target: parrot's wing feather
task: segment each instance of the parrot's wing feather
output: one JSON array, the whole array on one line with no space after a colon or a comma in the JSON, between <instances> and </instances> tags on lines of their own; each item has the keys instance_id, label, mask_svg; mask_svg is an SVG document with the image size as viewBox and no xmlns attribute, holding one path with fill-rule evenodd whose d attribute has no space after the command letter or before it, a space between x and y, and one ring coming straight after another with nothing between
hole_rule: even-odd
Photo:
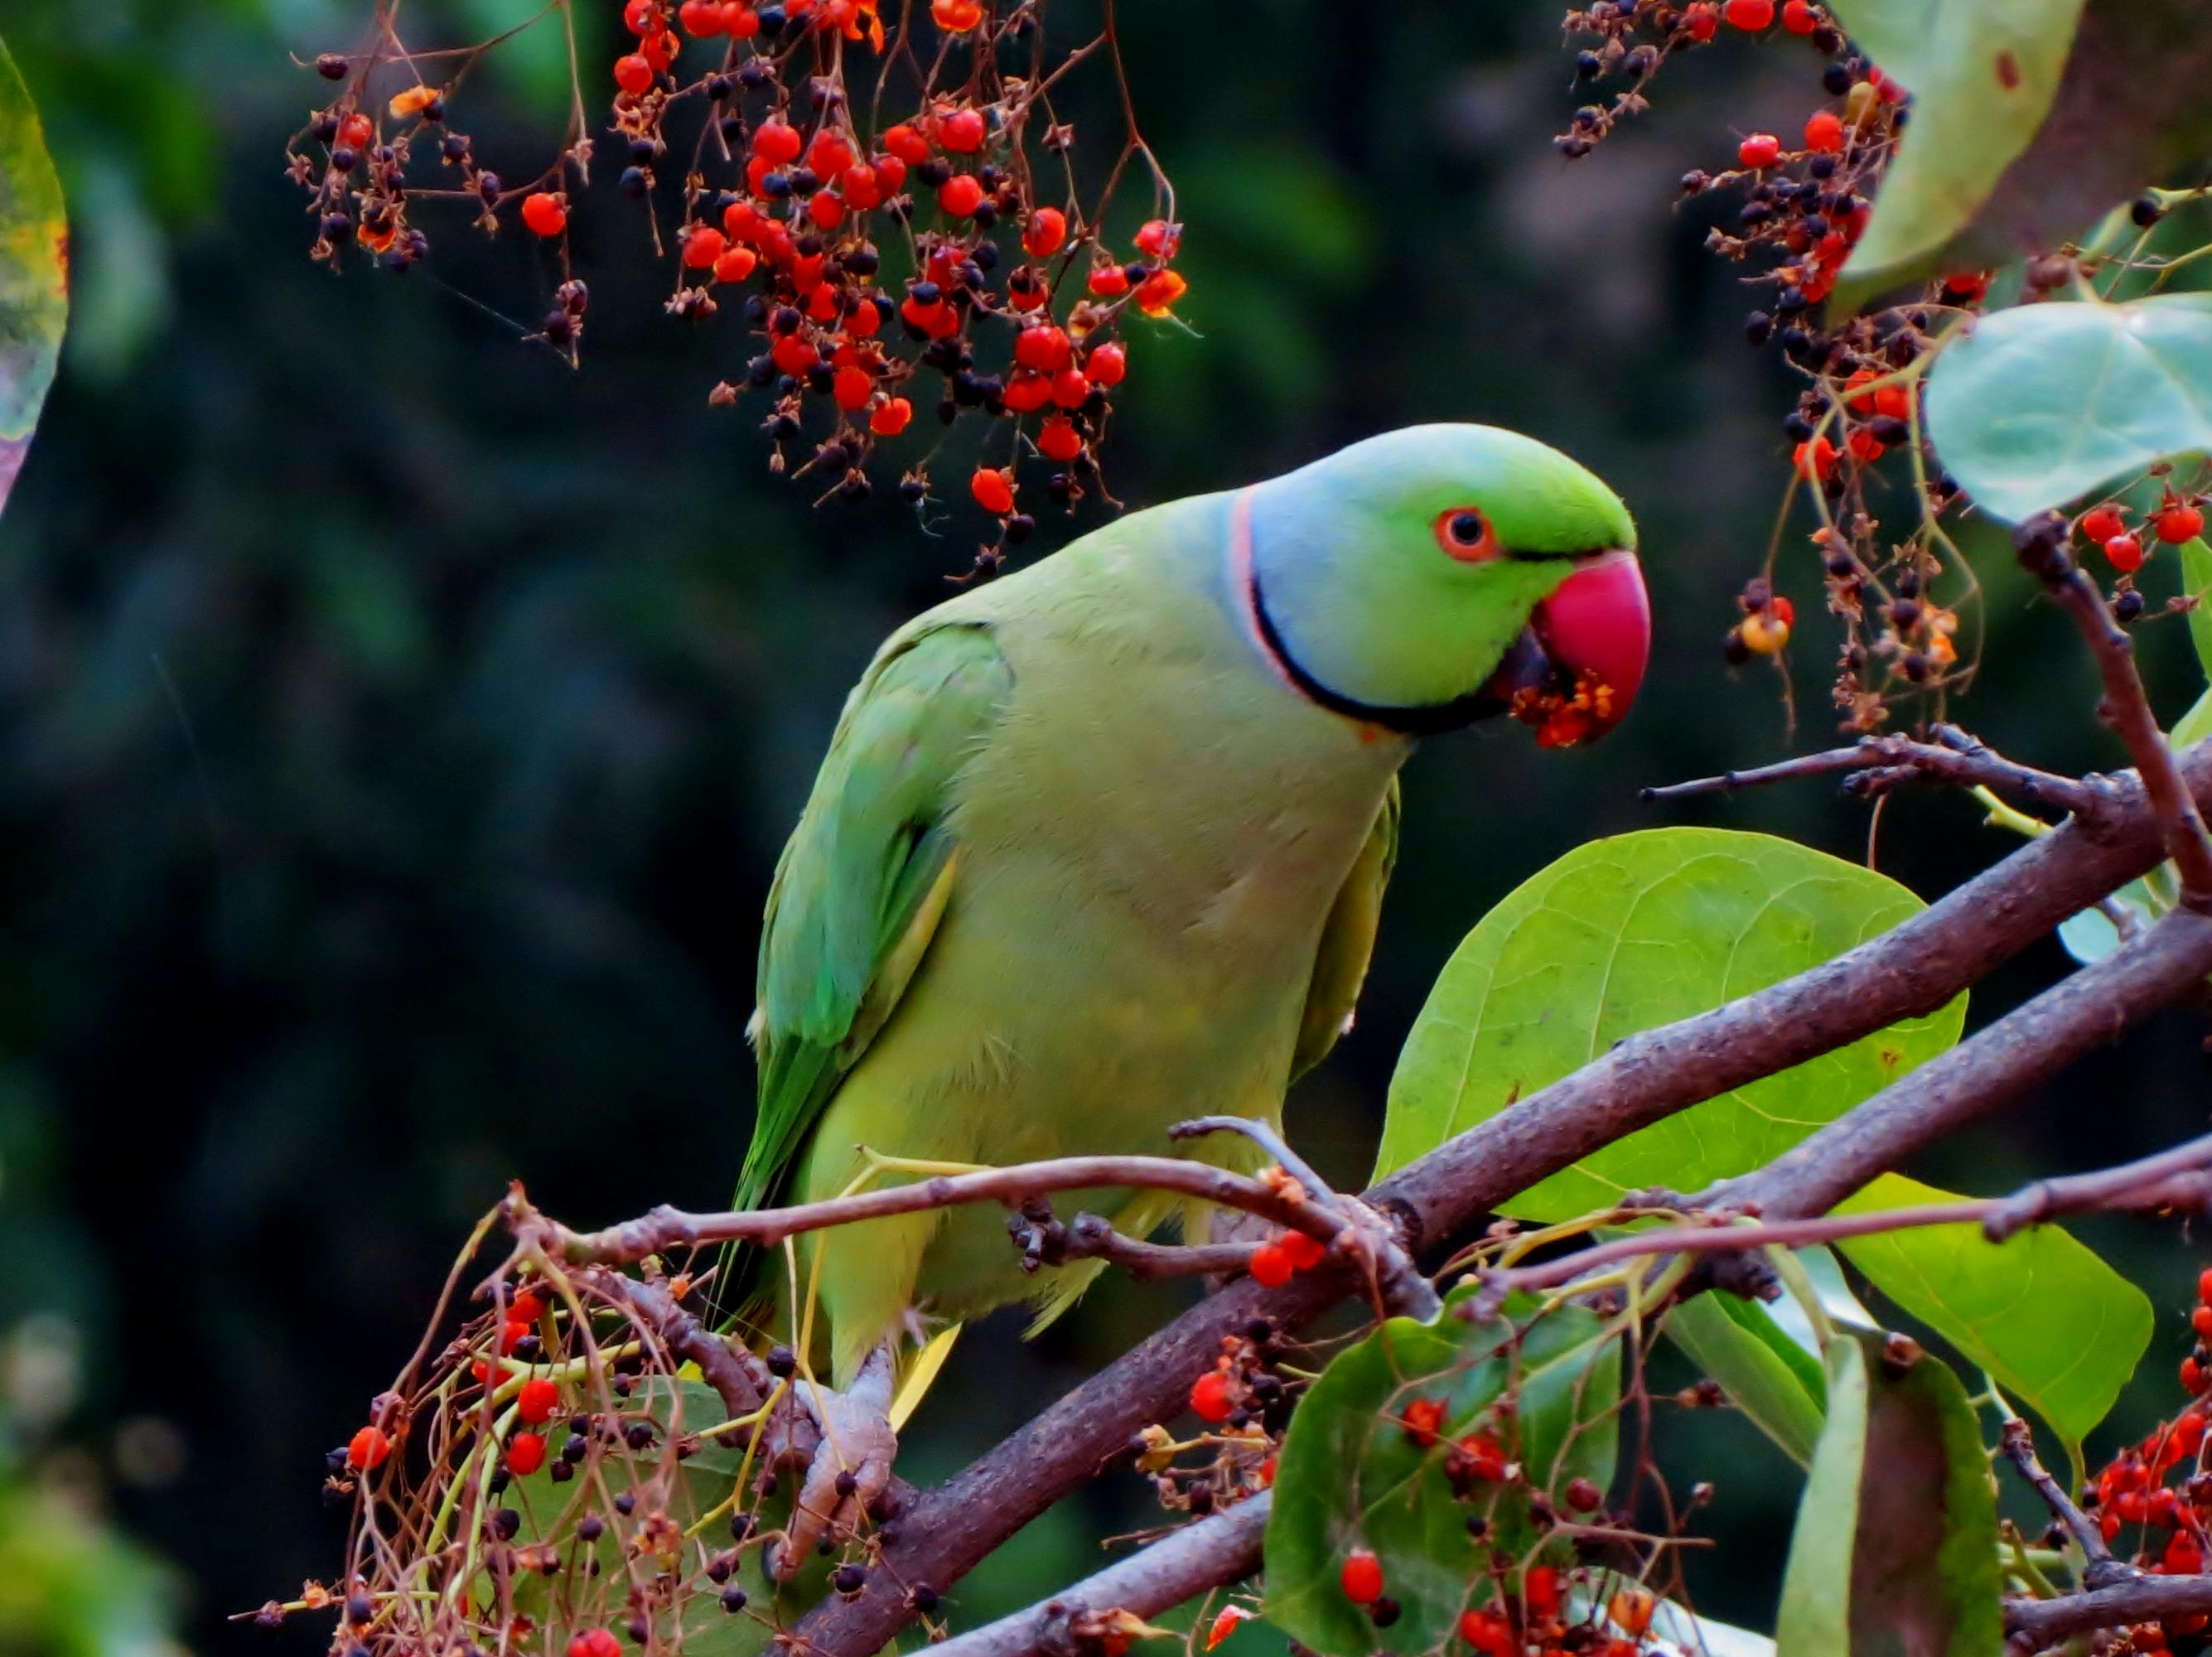
<instances>
[{"instance_id":1,"label":"parrot's wing feather","mask_svg":"<svg viewBox=\"0 0 2212 1657\"><path fill-rule=\"evenodd\" d=\"M1294 1079L1325 1058L1348 1027L1368 970L1376 939L1383 896L1397 858L1401 807L1400 785L1394 776L1368 836L1334 903L1323 927L1293 1059Z\"/></svg>"},{"instance_id":2,"label":"parrot's wing feather","mask_svg":"<svg viewBox=\"0 0 2212 1657\"><path fill-rule=\"evenodd\" d=\"M988 626L951 623L899 638L878 658L848 700L807 805L777 867L764 920L753 1033L759 1062L758 1114L735 1200L741 1210L781 1200L811 1128L837 1086L890 1015L924 957L952 889L958 853L946 820L951 780L994 725L1012 687L1012 675Z\"/></svg>"}]
</instances>

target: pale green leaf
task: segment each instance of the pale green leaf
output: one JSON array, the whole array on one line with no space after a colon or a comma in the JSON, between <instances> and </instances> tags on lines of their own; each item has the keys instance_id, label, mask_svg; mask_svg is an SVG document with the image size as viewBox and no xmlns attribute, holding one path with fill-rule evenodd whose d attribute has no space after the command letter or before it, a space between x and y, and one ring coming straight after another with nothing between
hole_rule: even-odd
<instances>
[{"instance_id":1,"label":"pale green leaf","mask_svg":"<svg viewBox=\"0 0 2212 1657\"><path fill-rule=\"evenodd\" d=\"M67 317L67 224L61 187L46 146L36 107L3 43L0 45L0 506L3 506L32 439L55 371Z\"/></svg>"},{"instance_id":2,"label":"pale green leaf","mask_svg":"<svg viewBox=\"0 0 2212 1657\"><path fill-rule=\"evenodd\" d=\"M1874 215L1843 274L1846 294L1865 293L1923 271L1971 223L2012 163L2027 150L2053 104L2082 11L2083 0L1836 0L1837 17L1874 61L1913 94L1912 117L1878 192Z\"/></svg>"},{"instance_id":3,"label":"pale green leaf","mask_svg":"<svg viewBox=\"0 0 2212 1657\"><path fill-rule=\"evenodd\" d=\"M1831 1344L1827 1366L1828 1416L1800 1504L1778 1618L1777 1657L1888 1657L1907 1651L1925 1657L1996 1657L2002 1647L1995 1497L1974 1413L1955 1375L1931 1356L1900 1365L1891 1362L1879 1335L1845 1334Z\"/></svg>"},{"instance_id":4,"label":"pale green leaf","mask_svg":"<svg viewBox=\"0 0 2212 1657\"><path fill-rule=\"evenodd\" d=\"M2178 750L2186 749L2212 735L2212 690L2208 690L2175 725L2171 734L2171 744Z\"/></svg>"},{"instance_id":5,"label":"pale green leaf","mask_svg":"<svg viewBox=\"0 0 2212 1657\"><path fill-rule=\"evenodd\" d=\"M2055 1225L2032 1229L1996 1245L1988 1241L1976 1225L1962 1224L1910 1229L1843 1241L1841 1250L1881 1292L1942 1338L2048 1423L2075 1454L2083 1438L2105 1417L2144 1352L2152 1333L2153 1311L2146 1296L2086 1247ZM1855 1213L1955 1199L1949 1193L1894 1174L1884 1175L1839 1206L1838 1212Z\"/></svg>"},{"instance_id":6,"label":"pale green leaf","mask_svg":"<svg viewBox=\"0 0 2212 1657\"><path fill-rule=\"evenodd\" d=\"M1937 358L1926 399L1930 435L1943 466L1984 513L2012 524L2118 482L2165 458L2212 449L2212 294L2181 294L2115 305L2094 302L2040 304L2007 310L1981 321Z\"/></svg>"},{"instance_id":7,"label":"pale green leaf","mask_svg":"<svg viewBox=\"0 0 2212 1657\"><path fill-rule=\"evenodd\" d=\"M1392 1082L1377 1178L1603 1053L1614 1041L1644 1029L1700 1013L1814 967L1917 913L1920 900L1889 878L1783 839L1714 829L1670 828L1586 843L1531 878L1482 920L1446 965L1406 1046ZM1823 1124L1956 1041L1965 1012L1963 998L1936 1014L1898 1025L1648 1127L1510 1200L1506 1212L1549 1220L1603 1207L1626 1190L1660 1185L1690 1191L1763 1165Z\"/></svg>"},{"instance_id":8,"label":"pale green leaf","mask_svg":"<svg viewBox=\"0 0 2212 1657\"><path fill-rule=\"evenodd\" d=\"M2212 683L2212 549L2200 537L2179 548L2183 593L2197 601L2189 616L2189 627L2197 658L2208 681ZM2212 726L2212 715L2208 715L2206 724ZM2201 701L2197 706L2200 711L2206 706Z\"/></svg>"},{"instance_id":9,"label":"pale green leaf","mask_svg":"<svg viewBox=\"0 0 2212 1657\"><path fill-rule=\"evenodd\" d=\"M1662 1330L1702 1373L1719 1385L1730 1402L1800 1466L1809 1466L1825 1415L1825 1386L1820 1363L1783 1332L1764 1306L1717 1290L1689 1299L1668 1311Z\"/></svg>"},{"instance_id":10,"label":"pale green leaf","mask_svg":"<svg viewBox=\"0 0 2212 1657\"><path fill-rule=\"evenodd\" d=\"M2101 907L2081 910L2059 925L2058 938L2070 956L2082 965L2091 965L2117 951L2124 940L2118 925ZM2162 911L2146 881L2138 878L2110 895L2107 901L2119 907L2130 916L2138 932L2148 926Z\"/></svg>"}]
</instances>

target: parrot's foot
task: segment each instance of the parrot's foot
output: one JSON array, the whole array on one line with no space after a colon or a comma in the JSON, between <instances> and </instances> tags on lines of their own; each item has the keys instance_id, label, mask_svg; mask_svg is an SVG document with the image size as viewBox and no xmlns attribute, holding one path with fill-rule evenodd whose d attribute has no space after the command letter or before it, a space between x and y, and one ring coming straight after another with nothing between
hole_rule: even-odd
<instances>
[{"instance_id":1,"label":"parrot's foot","mask_svg":"<svg viewBox=\"0 0 2212 1657\"><path fill-rule=\"evenodd\" d=\"M849 1536L856 1531L862 1514L889 1487L898 1442L890 1420L895 1373L892 1348L888 1341L872 1352L848 1390L838 1393L805 1379L796 1382L793 1395L801 1418L771 1429L770 1455L798 1451L803 1436L815 1442L785 1535L769 1553L769 1569L779 1581L795 1578L823 1536Z\"/></svg>"}]
</instances>

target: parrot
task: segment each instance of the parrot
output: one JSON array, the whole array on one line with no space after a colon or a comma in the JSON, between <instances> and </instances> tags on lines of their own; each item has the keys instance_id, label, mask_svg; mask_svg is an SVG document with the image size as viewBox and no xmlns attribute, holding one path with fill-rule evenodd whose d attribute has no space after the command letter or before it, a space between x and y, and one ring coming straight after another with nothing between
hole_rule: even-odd
<instances>
[{"instance_id":1,"label":"parrot","mask_svg":"<svg viewBox=\"0 0 2212 1657\"><path fill-rule=\"evenodd\" d=\"M1258 1148L1229 1137L1170 1145L1170 1125L1205 1114L1279 1122L1289 1085L1334 1047L1361 993L1399 844L1399 772L1419 740L1497 714L1517 715L1548 748L1600 737L1626 715L1647 667L1651 623L1631 514L1613 490L1562 452L1504 428L1457 422L1418 425L1366 439L1270 481L1136 511L1012 574L967 588L893 632L853 689L768 895L757 980L757 1116L736 1193L739 1210L820 1200L931 1169L1091 1154L1170 1152L1233 1164ZM1026 1300L1046 1322L1079 1297L1100 1261L1032 1276L992 1205L874 1218L800 1237L790 1255L756 1250L735 1276L828 1369L831 1390L884 1405L886 1369L908 1341ZM1199 1236L1206 1220L1154 1193L1088 1193L1086 1203L1136 1236L1179 1217Z\"/></svg>"}]
</instances>

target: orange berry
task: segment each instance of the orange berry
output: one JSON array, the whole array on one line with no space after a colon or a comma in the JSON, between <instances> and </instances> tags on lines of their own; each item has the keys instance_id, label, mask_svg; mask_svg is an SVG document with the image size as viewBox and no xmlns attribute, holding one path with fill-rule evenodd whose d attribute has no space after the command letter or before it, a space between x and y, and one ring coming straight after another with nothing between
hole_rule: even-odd
<instances>
[{"instance_id":1,"label":"orange berry","mask_svg":"<svg viewBox=\"0 0 2212 1657\"><path fill-rule=\"evenodd\" d=\"M1045 422L1037 436L1037 447L1046 458L1062 464L1072 462L1080 454L1084 445L1081 435L1065 416L1054 416ZM1284 1245L1286 1237L1272 1245L1281 1254L1288 1267L1285 1278L1298 1268ZM1255 1254L1252 1274L1264 1283Z\"/></svg>"},{"instance_id":2,"label":"orange berry","mask_svg":"<svg viewBox=\"0 0 2212 1657\"><path fill-rule=\"evenodd\" d=\"M1820 12L1807 0L1784 0L1781 15L1784 27L1788 32L1800 35L1810 34L1819 27L1821 21Z\"/></svg>"},{"instance_id":3,"label":"orange berry","mask_svg":"<svg viewBox=\"0 0 2212 1657\"><path fill-rule=\"evenodd\" d=\"M1006 408L1014 413L1030 413L1043 408L1052 398L1052 382L1050 377L1029 370L1017 368L1008 379L1002 398Z\"/></svg>"},{"instance_id":4,"label":"orange berry","mask_svg":"<svg viewBox=\"0 0 2212 1657\"><path fill-rule=\"evenodd\" d=\"M337 139L337 145L357 150L366 147L374 137L374 126L369 117L357 111L346 116L340 124Z\"/></svg>"},{"instance_id":5,"label":"orange berry","mask_svg":"<svg viewBox=\"0 0 2212 1657\"><path fill-rule=\"evenodd\" d=\"M543 1435L536 1433L516 1434L509 1442L505 1460L507 1469L516 1477L527 1477L536 1472L544 1466L547 1453L546 1441Z\"/></svg>"},{"instance_id":6,"label":"orange berry","mask_svg":"<svg viewBox=\"0 0 2212 1657\"><path fill-rule=\"evenodd\" d=\"M896 397L890 398L876 408L870 418L870 429L878 435L886 437L896 436L906 428L912 417L912 405L908 399Z\"/></svg>"},{"instance_id":7,"label":"orange berry","mask_svg":"<svg viewBox=\"0 0 2212 1657\"><path fill-rule=\"evenodd\" d=\"M641 36L657 32L662 14L656 0L627 0L623 11L623 21L629 33Z\"/></svg>"},{"instance_id":8,"label":"orange berry","mask_svg":"<svg viewBox=\"0 0 2212 1657\"><path fill-rule=\"evenodd\" d=\"M845 367L836 370L833 377L832 389L834 399L841 408L849 411L855 411L867 405L873 393L873 381L866 371L858 367Z\"/></svg>"},{"instance_id":9,"label":"orange berry","mask_svg":"<svg viewBox=\"0 0 2212 1657\"><path fill-rule=\"evenodd\" d=\"M526 197L522 203L521 215L526 227L541 237L550 239L561 235L567 227L568 215L566 208L555 194L541 191Z\"/></svg>"},{"instance_id":10,"label":"orange berry","mask_svg":"<svg viewBox=\"0 0 2212 1657\"><path fill-rule=\"evenodd\" d=\"M1164 261L1174 258L1179 247L1182 226L1164 220L1153 219L1140 227L1134 239L1137 247L1149 257Z\"/></svg>"},{"instance_id":11,"label":"orange berry","mask_svg":"<svg viewBox=\"0 0 2212 1657\"><path fill-rule=\"evenodd\" d=\"M1188 291L1188 282L1178 273L1170 269L1153 272L1137 286L1134 296L1135 302L1146 315L1157 318L1168 314L1176 302Z\"/></svg>"},{"instance_id":12,"label":"orange berry","mask_svg":"<svg viewBox=\"0 0 2212 1657\"><path fill-rule=\"evenodd\" d=\"M1340 1572L1340 1586L1345 1596L1355 1605L1370 1605L1382 1596L1383 1575L1380 1562L1370 1550L1361 1548L1353 1550L1346 1557Z\"/></svg>"},{"instance_id":13,"label":"orange berry","mask_svg":"<svg viewBox=\"0 0 2212 1657\"><path fill-rule=\"evenodd\" d=\"M683 242L682 259L684 265L694 270L708 270L713 268L726 250L726 238L721 231L705 225L693 225Z\"/></svg>"},{"instance_id":14,"label":"orange berry","mask_svg":"<svg viewBox=\"0 0 2212 1657\"><path fill-rule=\"evenodd\" d=\"M524 1291L514 1296L509 1303L507 1316L510 1320L534 1325L544 1317L545 1304L536 1293Z\"/></svg>"},{"instance_id":15,"label":"orange berry","mask_svg":"<svg viewBox=\"0 0 2212 1657\"><path fill-rule=\"evenodd\" d=\"M2093 508L2081 516L2076 526L2086 539L2100 547L2106 542L2127 532L2124 516L2116 506L2107 503Z\"/></svg>"},{"instance_id":16,"label":"orange berry","mask_svg":"<svg viewBox=\"0 0 2212 1657\"><path fill-rule=\"evenodd\" d=\"M1130 285L1124 267L1114 264L1097 264L1093 267L1087 278L1088 291L1095 297L1104 299L1116 298L1127 292Z\"/></svg>"},{"instance_id":17,"label":"orange berry","mask_svg":"<svg viewBox=\"0 0 2212 1657\"><path fill-rule=\"evenodd\" d=\"M1109 389L1121 383L1126 374L1126 348L1116 343L1108 342L1094 347L1085 360L1084 370L1091 384Z\"/></svg>"},{"instance_id":18,"label":"orange berry","mask_svg":"<svg viewBox=\"0 0 2212 1657\"><path fill-rule=\"evenodd\" d=\"M2184 503L2166 507L2158 513L2154 521L2158 538L2168 545L2178 545L2197 538L2203 531L2204 523L2203 513L2195 505Z\"/></svg>"},{"instance_id":19,"label":"orange berry","mask_svg":"<svg viewBox=\"0 0 2212 1657\"><path fill-rule=\"evenodd\" d=\"M1294 1270L1288 1258L1274 1242L1262 1245L1255 1251L1249 1264L1249 1273L1254 1280L1267 1289L1278 1288L1289 1281Z\"/></svg>"},{"instance_id":20,"label":"orange berry","mask_svg":"<svg viewBox=\"0 0 2212 1657\"><path fill-rule=\"evenodd\" d=\"M1227 1376L1216 1370L1201 1375L1192 1387L1189 1401L1192 1411L1208 1423L1218 1423L1225 1421L1235 1410L1237 1402L1233 1386ZM979 471L975 476L996 476Z\"/></svg>"},{"instance_id":21,"label":"orange berry","mask_svg":"<svg viewBox=\"0 0 2212 1657\"><path fill-rule=\"evenodd\" d=\"M720 0L684 0L678 11L678 21L684 32L696 38L706 38L726 33L724 8Z\"/></svg>"},{"instance_id":22,"label":"orange berry","mask_svg":"<svg viewBox=\"0 0 2212 1657\"><path fill-rule=\"evenodd\" d=\"M1055 373L1071 361L1073 349L1066 331L1054 325L1045 324L1024 329L1017 335L1013 352L1015 361L1021 366L1046 374Z\"/></svg>"},{"instance_id":23,"label":"orange berry","mask_svg":"<svg viewBox=\"0 0 2212 1657\"><path fill-rule=\"evenodd\" d=\"M970 478L971 495L987 511L1003 517L1013 511L1015 494L1011 476L1007 471L980 467Z\"/></svg>"},{"instance_id":24,"label":"orange berry","mask_svg":"<svg viewBox=\"0 0 2212 1657\"><path fill-rule=\"evenodd\" d=\"M779 371L795 379L804 379L819 360L819 351L812 343L797 333L778 337L770 349L771 360Z\"/></svg>"},{"instance_id":25,"label":"orange berry","mask_svg":"<svg viewBox=\"0 0 2212 1657\"><path fill-rule=\"evenodd\" d=\"M1718 0L1692 0L1692 3L1685 9L1682 25L1692 41L1701 43L1710 42L1717 33L1719 20Z\"/></svg>"},{"instance_id":26,"label":"orange berry","mask_svg":"<svg viewBox=\"0 0 2212 1657\"><path fill-rule=\"evenodd\" d=\"M723 7L723 32L734 39L744 39L756 37L760 30L760 21L754 7L744 0L729 0Z\"/></svg>"},{"instance_id":27,"label":"orange berry","mask_svg":"<svg viewBox=\"0 0 2212 1657\"><path fill-rule=\"evenodd\" d=\"M374 1425L361 1428L349 1442L346 1456L348 1465L358 1472L366 1472L379 1466L388 1458L392 1447L389 1435Z\"/></svg>"},{"instance_id":28,"label":"orange berry","mask_svg":"<svg viewBox=\"0 0 2212 1657\"><path fill-rule=\"evenodd\" d=\"M1444 1405L1434 1399L1417 1398L1407 1403L1401 1414L1407 1436L1418 1447L1425 1448L1437 1442L1437 1430L1444 1414Z\"/></svg>"},{"instance_id":29,"label":"orange berry","mask_svg":"<svg viewBox=\"0 0 2212 1657\"><path fill-rule=\"evenodd\" d=\"M1786 648L1792 633L1790 622L1778 615L1765 612L1747 616L1739 629L1744 645L1755 654L1773 655Z\"/></svg>"},{"instance_id":30,"label":"orange berry","mask_svg":"<svg viewBox=\"0 0 2212 1657\"><path fill-rule=\"evenodd\" d=\"M757 266L758 258L750 248L731 247L721 253L714 262L714 273L716 281L725 282L739 282L746 279Z\"/></svg>"},{"instance_id":31,"label":"orange berry","mask_svg":"<svg viewBox=\"0 0 2212 1657\"><path fill-rule=\"evenodd\" d=\"M1066 233L1066 216L1059 209L1042 205L1035 209L1022 236L1022 244L1025 252L1036 259L1049 257L1064 245Z\"/></svg>"},{"instance_id":32,"label":"orange berry","mask_svg":"<svg viewBox=\"0 0 2212 1657\"><path fill-rule=\"evenodd\" d=\"M1327 1247L1320 1241L1304 1232L1291 1231L1284 1234L1279 1241L1280 1246L1290 1257L1295 1270L1307 1270L1320 1264L1326 1255Z\"/></svg>"},{"instance_id":33,"label":"orange berry","mask_svg":"<svg viewBox=\"0 0 2212 1657\"><path fill-rule=\"evenodd\" d=\"M933 0L931 9L932 19L939 28L951 33L963 33L978 27L984 17L979 0Z\"/></svg>"}]
</instances>

